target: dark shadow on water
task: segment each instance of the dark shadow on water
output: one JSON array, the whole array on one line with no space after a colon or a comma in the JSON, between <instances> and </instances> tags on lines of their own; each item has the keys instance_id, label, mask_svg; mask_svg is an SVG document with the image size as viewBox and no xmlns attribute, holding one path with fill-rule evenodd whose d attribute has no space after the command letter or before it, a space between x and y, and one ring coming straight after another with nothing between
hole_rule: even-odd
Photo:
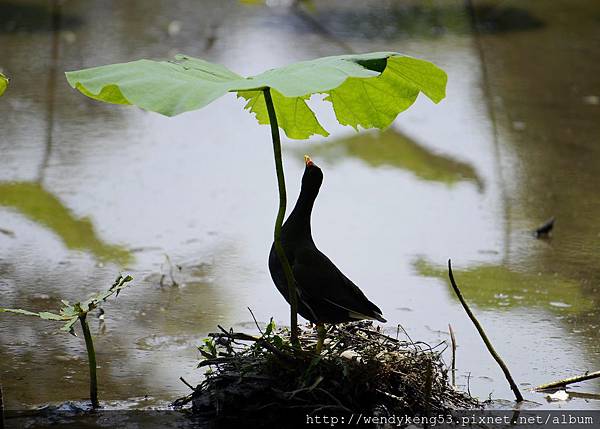
<instances>
[{"instance_id":1,"label":"dark shadow on water","mask_svg":"<svg viewBox=\"0 0 600 429\"><path fill-rule=\"evenodd\" d=\"M50 32L54 31L52 1L47 1L36 4L27 4L4 2L0 3L0 33L7 33L22 32L37 33ZM64 13L61 17L61 29L72 30L81 27L83 23L82 18Z\"/></svg>"},{"instance_id":2,"label":"dark shadow on water","mask_svg":"<svg viewBox=\"0 0 600 429\"><path fill-rule=\"evenodd\" d=\"M478 30L482 33L506 33L510 32L534 30L544 27L544 22L531 13L529 10L515 7L504 7L484 4L473 7L478 17Z\"/></svg>"},{"instance_id":3,"label":"dark shadow on water","mask_svg":"<svg viewBox=\"0 0 600 429\"><path fill-rule=\"evenodd\" d=\"M429 5L416 2L397 2L378 5L349 4L344 7L338 4L330 5L324 2L312 8L298 7L293 9L299 19L295 21L285 20L285 25L291 26L296 32L313 32L315 24L332 36L347 40L367 39L372 40L389 40L401 38L437 38L449 34L467 35L473 32L468 10L469 2L465 5L461 2L445 5ZM485 4L472 5L479 18L477 30L481 33L495 34L534 30L544 27L545 23L525 8Z\"/></svg>"}]
</instances>

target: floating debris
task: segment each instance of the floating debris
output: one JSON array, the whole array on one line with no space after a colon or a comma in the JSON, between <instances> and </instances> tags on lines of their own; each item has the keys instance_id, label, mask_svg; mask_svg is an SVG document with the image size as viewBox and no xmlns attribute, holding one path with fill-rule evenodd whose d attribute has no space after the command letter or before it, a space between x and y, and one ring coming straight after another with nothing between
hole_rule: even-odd
<instances>
[{"instance_id":1,"label":"floating debris","mask_svg":"<svg viewBox=\"0 0 600 429\"><path fill-rule=\"evenodd\" d=\"M15 233L11 230L3 228L0 227L0 234L3 234L12 238L16 237L15 236Z\"/></svg>"},{"instance_id":2,"label":"floating debris","mask_svg":"<svg viewBox=\"0 0 600 429\"><path fill-rule=\"evenodd\" d=\"M555 223L555 219L556 218L552 217L549 219L543 224L537 228L534 232L535 237L537 238L541 238L546 237L550 234L553 229L554 223Z\"/></svg>"},{"instance_id":3,"label":"floating debris","mask_svg":"<svg viewBox=\"0 0 600 429\"><path fill-rule=\"evenodd\" d=\"M512 126L513 124L513 129L517 131L524 131L527 127L525 122L521 121L513 121Z\"/></svg>"},{"instance_id":4,"label":"floating debris","mask_svg":"<svg viewBox=\"0 0 600 429\"><path fill-rule=\"evenodd\" d=\"M167 28L168 35L172 37L178 35L180 32L182 27L182 23L179 21L175 20L170 22Z\"/></svg>"},{"instance_id":5,"label":"floating debris","mask_svg":"<svg viewBox=\"0 0 600 429\"><path fill-rule=\"evenodd\" d=\"M583 101L585 104L592 105L600 105L600 96L594 95L583 96Z\"/></svg>"},{"instance_id":6,"label":"floating debris","mask_svg":"<svg viewBox=\"0 0 600 429\"><path fill-rule=\"evenodd\" d=\"M550 302L549 304L554 307L561 308L567 308L571 307L571 305L563 302L560 302L556 301L558 302Z\"/></svg>"},{"instance_id":7,"label":"floating debris","mask_svg":"<svg viewBox=\"0 0 600 429\"><path fill-rule=\"evenodd\" d=\"M554 393L550 394L549 393L546 397L547 400L551 402L564 401L568 400L569 398L569 394L564 390L560 390Z\"/></svg>"}]
</instances>

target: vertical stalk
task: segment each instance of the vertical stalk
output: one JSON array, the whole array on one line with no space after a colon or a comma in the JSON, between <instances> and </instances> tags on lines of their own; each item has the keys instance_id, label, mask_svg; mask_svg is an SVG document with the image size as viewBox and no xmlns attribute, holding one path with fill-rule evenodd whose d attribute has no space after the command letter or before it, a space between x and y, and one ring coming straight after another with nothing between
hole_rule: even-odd
<instances>
[{"instance_id":1,"label":"vertical stalk","mask_svg":"<svg viewBox=\"0 0 600 429\"><path fill-rule=\"evenodd\" d=\"M451 338L452 356L451 367L451 372L452 386L456 386L455 380L456 366L456 351L457 347L455 335L453 330L451 324L448 324L450 336Z\"/></svg>"},{"instance_id":2,"label":"vertical stalk","mask_svg":"<svg viewBox=\"0 0 600 429\"><path fill-rule=\"evenodd\" d=\"M265 87L263 91L270 122L276 171L277 175L279 194L279 207L275 224L274 235L274 247L284 272L288 287L290 310L290 321L291 331L290 340L292 344L298 345L297 299L296 286L292 270L282 245L281 240L281 230L285 214L287 202L284 173L282 161L280 136L276 114L269 87Z\"/></svg>"},{"instance_id":3,"label":"vertical stalk","mask_svg":"<svg viewBox=\"0 0 600 429\"><path fill-rule=\"evenodd\" d=\"M87 314L82 315L84 316L79 316L85 340L88 357L90 376L90 395L91 403L93 408L98 408L99 406L97 390L96 361L96 357L93 342L88 323L87 324L86 318Z\"/></svg>"},{"instance_id":4,"label":"vertical stalk","mask_svg":"<svg viewBox=\"0 0 600 429\"><path fill-rule=\"evenodd\" d=\"M0 383L0 429L3 429L4 427L4 413L3 394L2 386Z\"/></svg>"}]
</instances>

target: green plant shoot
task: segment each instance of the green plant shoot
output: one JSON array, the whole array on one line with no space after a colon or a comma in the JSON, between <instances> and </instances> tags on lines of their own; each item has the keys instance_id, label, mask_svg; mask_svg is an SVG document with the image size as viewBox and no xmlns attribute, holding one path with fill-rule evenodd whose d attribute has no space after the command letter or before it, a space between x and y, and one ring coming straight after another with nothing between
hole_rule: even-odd
<instances>
[{"instance_id":1,"label":"green plant shoot","mask_svg":"<svg viewBox=\"0 0 600 429\"><path fill-rule=\"evenodd\" d=\"M260 124L270 124L280 200L274 231L274 245L288 282L290 309L290 342L299 344L297 337L297 294L293 274L281 244L280 235L287 203L279 131L279 127L291 139L306 139L313 135L327 136L328 132L322 127L307 101L313 94L321 94L332 107L339 123L356 128L387 128L398 114L411 106L421 92L437 104L444 98L447 80L447 74L432 63L395 52L376 52L366 54L334 56L299 62L249 77L243 77L221 65L184 55L177 55L173 61L141 60L86 69L65 73L71 86L90 98L114 104L131 105L170 116L202 108L223 95L231 92L246 100L245 108L254 114Z\"/></svg>"},{"instance_id":2,"label":"green plant shoot","mask_svg":"<svg viewBox=\"0 0 600 429\"><path fill-rule=\"evenodd\" d=\"M63 307L61 307L58 314L50 312L32 312L27 310L21 309L0 308L0 312L20 314L38 317L42 319L56 321L64 323L60 330L71 334L77 336L74 330L74 325L79 321L81 325L84 336L88 358L90 377L90 397L93 409L99 407L97 390L96 357L93 342L88 323L86 319L89 312L97 308L99 304L107 299L114 294L118 295L122 289L124 289L133 278L129 275L125 277L119 275L113 284L107 291L98 293L91 297L85 301L72 304L65 300L61 300Z\"/></svg>"},{"instance_id":3,"label":"green plant shoot","mask_svg":"<svg viewBox=\"0 0 600 429\"><path fill-rule=\"evenodd\" d=\"M2 96L6 90L8 86L9 82L9 80L4 74L0 73L0 96Z\"/></svg>"}]
</instances>

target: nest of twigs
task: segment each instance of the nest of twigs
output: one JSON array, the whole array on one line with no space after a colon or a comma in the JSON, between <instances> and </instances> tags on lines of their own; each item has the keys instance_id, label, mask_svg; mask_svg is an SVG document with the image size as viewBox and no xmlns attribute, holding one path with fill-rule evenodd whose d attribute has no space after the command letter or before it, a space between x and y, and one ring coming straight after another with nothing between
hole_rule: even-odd
<instances>
[{"instance_id":1,"label":"nest of twigs","mask_svg":"<svg viewBox=\"0 0 600 429\"><path fill-rule=\"evenodd\" d=\"M448 380L448 370L441 357L445 342L433 348L424 343L387 336L369 322L364 321L329 327L322 355L315 355L316 331L306 327L300 330L300 350L289 343L289 332L285 329L276 329L272 323L257 337L220 328L222 332L210 334L203 347L199 348L205 358L198 367L208 367L204 381L188 396L175 402L179 406L192 402L192 412L213 421L242 422L248 427L285 427L306 424L308 416L347 416L354 415L388 416L402 414L417 416L479 406L475 399L453 387Z\"/></svg>"}]
</instances>

